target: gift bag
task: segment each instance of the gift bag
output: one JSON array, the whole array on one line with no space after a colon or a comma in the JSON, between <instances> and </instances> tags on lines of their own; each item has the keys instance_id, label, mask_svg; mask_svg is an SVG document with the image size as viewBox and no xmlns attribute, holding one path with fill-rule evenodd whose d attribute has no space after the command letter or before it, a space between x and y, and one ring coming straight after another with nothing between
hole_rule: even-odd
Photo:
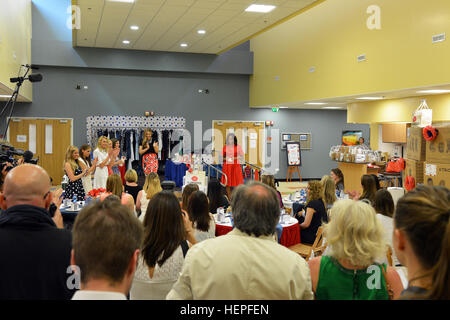
<instances>
[{"instance_id":1,"label":"gift bag","mask_svg":"<svg viewBox=\"0 0 450 320\"><path fill-rule=\"evenodd\" d=\"M429 108L426 102L426 100L422 100L421 104L420 105L415 111L413 114L413 118L412 125L417 125L415 126L423 127L430 126L432 123L432 109Z\"/></svg>"},{"instance_id":2,"label":"gift bag","mask_svg":"<svg viewBox=\"0 0 450 320\"><path fill-rule=\"evenodd\" d=\"M405 162L403 158L400 158L394 161L389 161L385 170L388 173L398 173L404 170L405 168Z\"/></svg>"}]
</instances>

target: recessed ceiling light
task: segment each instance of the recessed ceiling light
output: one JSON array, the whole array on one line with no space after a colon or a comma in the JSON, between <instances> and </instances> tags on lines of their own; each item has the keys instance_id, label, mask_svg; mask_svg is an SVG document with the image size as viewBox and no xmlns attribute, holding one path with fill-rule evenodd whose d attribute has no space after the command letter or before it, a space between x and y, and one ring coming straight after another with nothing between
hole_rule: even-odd
<instances>
[{"instance_id":1,"label":"recessed ceiling light","mask_svg":"<svg viewBox=\"0 0 450 320\"><path fill-rule=\"evenodd\" d=\"M129 27L131 28L129 29L134 30L139 30L139 26L134 25Z\"/></svg>"},{"instance_id":2,"label":"recessed ceiling light","mask_svg":"<svg viewBox=\"0 0 450 320\"><path fill-rule=\"evenodd\" d=\"M182 47L186 47L189 46L185 43L181 43L180 46Z\"/></svg>"},{"instance_id":3,"label":"recessed ceiling light","mask_svg":"<svg viewBox=\"0 0 450 320\"><path fill-rule=\"evenodd\" d=\"M0 98L9 98L12 96L10 95L0 95Z\"/></svg>"},{"instance_id":4,"label":"recessed ceiling light","mask_svg":"<svg viewBox=\"0 0 450 320\"><path fill-rule=\"evenodd\" d=\"M342 107L334 106L330 106L328 107L324 107L321 109L342 109Z\"/></svg>"},{"instance_id":5,"label":"recessed ceiling light","mask_svg":"<svg viewBox=\"0 0 450 320\"><path fill-rule=\"evenodd\" d=\"M197 33L200 34L206 34L206 31L204 30L198 30Z\"/></svg>"},{"instance_id":6,"label":"recessed ceiling light","mask_svg":"<svg viewBox=\"0 0 450 320\"><path fill-rule=\"evenodd\" d=\"M432 89L430 90L425 90L417 91L417 93L432 94L449 93L450 93L450 90L440 89Z\"/></svg>"},{"instance_id":7,"label":"recessed ceiling light","mask_svg":"<svg viewBox=\"0 0 450 320\"><path fill-rule=\"evenodd\" d=\"M385 98L383 97L359 97L355 99L359 100L381 100Z\"/></svg>"},{"instance_id":8,"label":"recessed ceiling light","mask_svg":"<svg viewBox=\"0 0 450 320\"><path fill-rule=\"evenodd\" d=\"M311 102L307 103L304 104L308 105L325 105L328 103L320 102Z\"/></svg>"},{"instance_id":9,"label":"recessed ceiling light","mask_svg":"<svg viewBox=\"0 0 450 320\"><path fill-rule=\"evenodd\" d=\"M285 106L281 106L278 108L283 109L287 109L289 108Z\"/></svg>"},{"instance_id":10,"label":"recessed ceiling light","mask_svg":"<svg viewBox=\"0 0 450 320\"><path fill-rule=\"evenodd\" d=\"M128 40L123 40L123 42L122 40L123 44L128 44L131 42Z\"/></svg>"},{"instance_id":11,"label":"recessed ceiling light","mask_svg":"<svg viewBox=\"0 0 450 320\"><path fill-rule=\"evenodd\" d=\"M252 4L244 11L248 12L252 12L267 13L275 9L276 7L277 6L269 5L264 5Z\"/></svg>"},{"instance_id":12,"label":"recessed ceiling light","mask_svg":"<svg viewBox=\"0 0 450 320\"><path fill-rule=\"evenodd\" d=\"M132 3L136 0L108 0L111 2L121 2L128 3Z\"/></svg>"}]
</instances>

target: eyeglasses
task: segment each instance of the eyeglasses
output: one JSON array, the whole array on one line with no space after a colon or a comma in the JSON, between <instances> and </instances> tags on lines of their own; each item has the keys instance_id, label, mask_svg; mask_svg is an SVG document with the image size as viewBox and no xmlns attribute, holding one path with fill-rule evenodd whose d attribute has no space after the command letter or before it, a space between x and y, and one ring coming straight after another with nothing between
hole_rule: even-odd
<instances>
[{"instance_id":1,"label":"eyeglasses","mask_svg":"<svg viewBox=\"0 0 450 320\"><path fill-rule=\"evenodd\" d=\"M43 197L44 201L45 200L47 196L51 193L50 189Z\"/></svg>"}]
</instances>

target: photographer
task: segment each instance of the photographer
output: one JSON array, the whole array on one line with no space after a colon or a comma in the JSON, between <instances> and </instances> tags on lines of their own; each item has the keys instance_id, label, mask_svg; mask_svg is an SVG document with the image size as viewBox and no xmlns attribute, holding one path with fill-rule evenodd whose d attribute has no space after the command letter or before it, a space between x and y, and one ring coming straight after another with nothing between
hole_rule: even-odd
<instances>
[{"instance_id":1,"label":"photographer","mask_svg":"<svg viewBox=\"0 0 450 320\"><path fill-rule=\"evenodd\" d=\"M8 173L14 166L9 162L7 161L0 164L1 171L0 180L0 191L3 191L3 185L5 178Z\"/></svg>"}]
</instances>

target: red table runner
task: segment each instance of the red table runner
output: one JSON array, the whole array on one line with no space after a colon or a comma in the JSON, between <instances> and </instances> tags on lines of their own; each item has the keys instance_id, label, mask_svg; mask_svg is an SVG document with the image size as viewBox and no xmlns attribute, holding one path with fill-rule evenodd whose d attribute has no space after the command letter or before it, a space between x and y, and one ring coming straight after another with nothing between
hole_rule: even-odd
<instances>
[{"instance_id":1,"label":"red table runner","mask_svg":"<svg viewBox=\"0 0 450 320\"><path fill-rule=\"evenodd\" d=\"M301 242L300 235L300 230L298 222L290 226L284 227L281 235L280 244L287 247L297 244ZM216 236L221 236L226 234L232 230L232 226L227 226L216 224Z\"/></svg>"}]
</instances>

